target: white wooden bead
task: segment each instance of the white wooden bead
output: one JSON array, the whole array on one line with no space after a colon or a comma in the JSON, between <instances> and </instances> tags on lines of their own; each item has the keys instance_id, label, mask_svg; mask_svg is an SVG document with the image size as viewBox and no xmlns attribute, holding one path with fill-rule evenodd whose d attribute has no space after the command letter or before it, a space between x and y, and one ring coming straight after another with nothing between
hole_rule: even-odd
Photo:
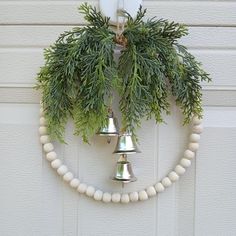
<instances>
[{"instance_id":1,"label":"white wooden bead","mask_svg":"<svg viewBox=\"0 0 236 236\"><path fill-rule=\"evenodd\" d=\"M79 179L75 178L73 178L70 182L70 186L73 188L77 188L78 187L80 183Z\"/></svg>"},{"instance_id":2,"label":"white wooden bead","mask_svg":"<svg viewBox=\"0 0 236 236\"><path fill-rule=\"evenodd\" d=\"M189 159L193 159L195 157L195 153L194 152L190 150L186 150L184 153L184 157Z\"/></svg>"},{"instance_id":3,"label":"white wooden bead","mask_svg":"<svg viewBox=\"0 0 236 236\"><path fill-rule=\"evenodd\" d=\"M128 194L122 194L121 197L121 203L125 203L126 204L130 202L130 198Z\"/></svg>"},{"instance_id":4,"label":"white wooden bead","mask_svg":"<svg viewBox=\"0 0 236 236\"><path fill-rule=\"evenodd\" d=\"M140 201L144 201L148 199L148 195L146 191L144 190L143 190L138 193L139 197L139 199Z\"/></svg>"},{"instance_id":5,"label":"white wooden bead","mask_svg":"<svg viewBox=\"0 0 236 236\"><path fill-rule=\"evenodd\" d=\"M132 202L137 202L139 198L139 196L137 192L133 192L129 194L130 200Z\"/></svg>"},{"instance_id":6,"label":"white wooden bead","mask_svg":"<svg viewBox=\"0 0 236 236\"><path fill-rule=\"evenodd\" d=\"M194 125L192 128L193 133L201 134L203 131L203 126L201 125Z\"/></svg>"},{"instance_id":7,"label":"white wooden bead","mask_svg":"<svg viewBox=\"0 0 236 236\"><path fill-rule=\"evenodd\" d=\"M51 161L55 161L53 160L57 159L57 155L56 152L53 151L46 154L46 159L51 162Z\"/></svg>"},{"instance_id":8,"label":"white wooden bead","mask_svg":"<svg viewBox=\"0 0 236 236\"><path fill-rule=\"evenodd\" d=\"M189 159L183 158L180 160L180 165L186 168L187 167L191 166L191 161Z\"/></svg>"},{"instance_id":9,"label":"white wooden bead","mask_svg":"<svg viewBox=\"0 0 236 236\"><path fill-rule=\"evenodd\" d=\"M49 143L51 140L50 141L50 136L48 135L44 135L40 137L40 142L43 144Z\"/></svg>"},{"instance_id":10,"label":"white wooden bead","mask_svg":"<svg viewBox=\"0 0 236 236\"><path fill-rule=\"evenodd\" d=\"M40 117L40 118L39 122L41 126L46 126L47 124L47 122L45 118L44 117Z\"/></svg>"},{"instance_id":11,"label":"white wooden bead","mask_svg":"<svg viewBox=\"0 0 236 236\"><path fill-rule=\"evenodd\" d=\"M102 200L104 203L108 203L111 202L111 198L112 198L111 194L107 192L106 191L103 195Z\"/></svg>"},{"instance_id":12,"label":"white wooden bead","mask_svg":"<svg viewBox=\"0 0 236 236\"><path fill-rule=\"evenodd\" d=\"M87 185L84 183L80 183L77 189L78 192L81 193L85 193L87 189Z\"/></svg>"},{"instance_id":13,"label":"white wooden bead","mask_svg":"<svg viewBox=\"0 0 236 236\"><path fill-rule=\"evenodd\" d=\"M198 134L194 134L194 133L190 135L190 142L196 143L200 141L200 135Z\"/></svg>"},{"instance_id":14,"label":"white wooden bead","mask_svg":"<svg viewBox=\"0 0 236 236\"><path fill-rule=\"evenodd\" d=\"M166 177L161 180L163 181L161 181L164 187L169 187L172 183L170 179L168 178L170 177Z\"/></svg>"},{"instance_id":15,"label":"white wooden bead","mask_svg":"<svg viewBox=\"0 0 236 236\"><path fill-rule=\"evenodd\" d=\"M66 165L62 165L57 169L57 173L61 176L65 175L68 171L68 167Z\"/></svg>"},{"instance_id":16,"label":"white wooden bead","mask_svg":"<svg viewBox=\"0 0 236 236\"><path fill-rule=\"evenodd\" d=\"M162 183L158 182L155 186L156 192L159 193L163 192L165 188Z\"/></svg>"},{"instance_id":17,"label":"white wooden bead","mask_svg":"<svg viewBox=\"0 0 236 236\"><path fill-rule=\"evenodd\" d=\"M202 123L202 119L200 119L196 116L192 118L194 119L192 121L194 125L200 125Z\"/></svg>"},{"instance_id":18,"label":"white wooden bead","mask_svg":"<svg viewBox=\"0 0 236 236\"><path fill-rule=\"evenodd\" d=\"M39 129L39 134L42 135L46 135L47 133L47 128L44 126L40 126Z\"/></svg>"},{"instance_id":19,"label":"white wooden bead","mask_svg":"<svg viewBox=\"0 0 236 236\"><path fill-rule=\"evenodd\" d=\"M170 172L168 175L169 179L173 182L175 182L179 179L179 175L174 171Z\"/></svg>"},{"instance_id":20,"label":"white wooden bead","mask_svg":"<svg viewBox=\"0 0 236 236\"><path fill-rule=\"evenodd\" d=\"M156 195L156 191L154 187L155 186L149 186L146 190L147 193L149 197L155 196Z\"/></svg>"},{"instance_id":21,"label":"white wooden bead","mask_svg":"<svg viewBox=\"0 0 236 236\"><path fill-rule=\"evenodd\" d=\"M197 143L189 143L189 147L188 145L189 150L194 151L192 152L196 152L199 148L199 144Z\"/></svg>"},{"instance_id":22,"label":"white wooden bead","mask_svg":"<svg viewBox=\"0 0 236 236\"><path fill-rule=\"evenodd\" d=\"M177 165L175 168L175 172L179 175L183 175L185 173L186 169L180 165Z\"/></svg>"},{"instance_id":23,"label":"white wooden bead","mask_svg":"<svg viewBox=\"0 0 236 236\"><path fill-rule=\"evenodd\" d=\"M103 197L103 192L100 190L96 190L94 194L94 199L97 201L101 201Z\"/></svg>"},{"instance_id":24,"label":"white wooden bead","mask_svg":"<svg viewBox=\"0 0 236 236\"><path fill-rule=\"evenodd\" d=\"M52 143L47 143L43 145L43 148L46 153L50 152L54 150L54 147Z\"/></svg>"},{"instance_id":25,"label":"white wooden bead","mask_svg":"<svg viewBox=\"0 0 236 236\"><path fill-rule=\"evenodd\" d=\"M61 160L59 159L55 159L55 160L51 162L51 167L54 169L58 169L62 164Z\"/></svg>"},{"instance_id":26,"label":"white wooden bead","mask_svg":"<svg viewBox=\"0 0 236 236\"><path fill-rule=\"evenodd\" d=\"M88 186L86 190L86 195L90 197L93 197L95 192L95 188L92 186Z\"/></svg>"},{"instance_id":27,"label":"white wooden bead","mask_svg":"<svg viewBox=\"0 0 236 236\"><path fill-rule=\"evenodd\" d=\"M41 117L44 116L44 110L42 106L40 109L40 115Z\"/></svg>"},{"instance_id":28,"label":"white wooden bead","mask_svg":"<svg viewBox=\"0 0 236 236\"><path fill-rule=\"evenodd\" d=\"M112 196L112 202L117 203L119 203L121 199L121 194L119 193L113 193Z\"/></svg>"},{"instance_id":29,"label":"white wooden bead","mask_svg":"<svg viewBox=\"0 0 236 236\"><path fill-rule=\"evenodd\" d=\"M69 172L68 172L63 176L63 180L66 182L70 182L73 178L74 177L73 173Z\"/></svg>"}]
</instances>

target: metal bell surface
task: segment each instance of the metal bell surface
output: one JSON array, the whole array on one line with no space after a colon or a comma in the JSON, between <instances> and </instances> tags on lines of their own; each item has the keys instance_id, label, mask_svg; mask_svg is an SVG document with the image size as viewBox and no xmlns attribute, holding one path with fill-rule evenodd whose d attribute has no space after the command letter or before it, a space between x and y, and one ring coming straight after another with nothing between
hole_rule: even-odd
<instances>
[{"instance_id":1,"label":"metal bell surface","mask_svg":"<svg viewBox=\"0 0 236 236\"><path fill-rule=\"evenodd\" d=\"M98 132L97 134L101 136L115 136L119 135L119 132L118 121L116 117L114 117L113 111L108 117L107 121L107 125L106 126L101 128Z\"/></svg>"},{"instance_id":2,"label":"metal bell surface","mask_svg":"<svg viewBox=\"0 0 236 236\"><path fill-rule=\"evenodd\" d=\"M118 138L117 144L114 152L112 153L117 154L129 154L140 153L140 151L137 146L135 141L130 133L125 133L121 135Z\"/></svg>"},{"instance_id":3,"label":"metal bell surface","mask_svg":"<svg viewBox=\"0 0 236 236\"><path fill-rule=\"evenodd\" d=\"M127 183L136 181L137 179L134 175L131 165L131 164L126 158L122 160L117 162L116 164L116 168L114 176L113 175L112 180L119 181L123 183Z\"/></svg>"}]
</instances>

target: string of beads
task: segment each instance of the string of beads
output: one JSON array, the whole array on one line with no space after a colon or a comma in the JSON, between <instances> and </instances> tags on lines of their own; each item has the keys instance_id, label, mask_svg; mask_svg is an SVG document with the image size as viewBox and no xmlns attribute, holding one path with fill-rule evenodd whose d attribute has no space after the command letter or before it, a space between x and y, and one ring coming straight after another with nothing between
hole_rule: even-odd
<instances>
[{"instance_id":1,"label":"string of beads","mask_svg":"<svg viewBox=\"0 0 236 236\"><path fill-rule=\"evenodd\" d=\"M115 192L117 193L104 192L99 189L97 189L93 186L89 186L85 183L81 183L81 182L57 156L57 154L54 149L54 146L51 142L50 136L47 131L47 125L46 120L44 117L44 111L42 105L40 107L40 128L39 126L40 141L43 147L45 154L46 159L50 162L51 166L64 181L72 188L76 190L80 193L92 198L97 201L101 201L105 203L122 203L126 204L131 202L144 201L162 192L167 188L171 186L174 182L178 181L181 175L185 173L187 168L191 165L191 162L196 155L196 152L199 148L200 135L203 131L202 120L197 118L198 117L193 117L192 122L192 132L189 138L189 142L188 146L179 162L167 176L153 185L148 186L144 189L139 191L135 191L130 193L123 193Z\"/></svg>"}]
</instances>

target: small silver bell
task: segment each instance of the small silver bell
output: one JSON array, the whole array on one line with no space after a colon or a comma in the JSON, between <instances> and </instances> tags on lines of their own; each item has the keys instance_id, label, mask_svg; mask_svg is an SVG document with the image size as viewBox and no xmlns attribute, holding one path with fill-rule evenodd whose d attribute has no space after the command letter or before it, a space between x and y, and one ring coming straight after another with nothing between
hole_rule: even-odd
<instances>
[{"instance_id":1,"label":"small silver bell","mask_svg":"<svg viewBox=\"0 0 236 236\"><path fill-rule=\"evenodd\" d=\"M106 136L110 137L119 135L119 132L118 121L116 117L115 118L113 113L112 111L108 117L106 126L102 127L97 133L97 135L102 136ZM108 139L108 143L110 143L110 139Z\"/></svg>"},{"instance_id":2,"label":"small silver bell","mask_svg":"<svg viewBox=\"0 0 236 236\"><path fill-rule=\"evenodd\" d=\"M123 183L127 183L136 181L137 179L134 175L133 171L132 170L131 164L128 160L127 162L127 157L124 153L123 155L121 155L119 160L118 161L116 165L116 168L114 176L113 175L112 180L119 181Z\"/></svg>"},{"instance_id":3,"label":"small silver bell","mask_svg":"<svg viewBox=\"0 0 236 236\"><path fill-rule=\"evenodd\" d=\"M137 146L134 140L133 139L132 135L129 133L124 133L121 135L119 135L116 147L114 152L112 153L117 154L129 154L140 153L140 151Z\"/></svg>"},{"instance_id":4,"label":"small silver bell","mask_svg":"<svg viewBox=\"0 0 236 236\"><path fill-rule=\"evenodd\" d=\"M111 112L109 116L108 117L108 118L106 126L102 127L98 132L97 134L101 136L115 136L119 135L119 131L117 118L115 117L114 116L113 112Z\"/></svg>"}]
</instances>

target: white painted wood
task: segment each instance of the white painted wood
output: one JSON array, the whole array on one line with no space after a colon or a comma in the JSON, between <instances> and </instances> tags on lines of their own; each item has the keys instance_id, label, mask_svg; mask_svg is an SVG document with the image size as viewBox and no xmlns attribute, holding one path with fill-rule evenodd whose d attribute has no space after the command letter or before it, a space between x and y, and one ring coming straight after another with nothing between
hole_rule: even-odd
<instances>
[{"instance_id":1,"label":"white painted wood","mask_svg":"<svg viewBox=\"0 0 236 236\"><path fill-rule=\"evenodd\" d=\"M121 15L119 11L125 11L129 13L133 18L136 17L140 5L142 5L142 0L111 0L108 2L105 0L99 0L99 8L103 15L110 18L110 22L112 22L115 26L118 22L121 23L125 22L126 19Z\"/></svg>"},{"instance_id":2,"label":"white painted wood","mask_svg":"<svg viewBox=\"0 0 236 236\"><path fill-rule=\"evenodd\" d=\"M235 153L236 124L235 120L236 110L235 108L213 108L211 107L206 110L207 119L205 121L205 131L202 137L201 143L207 143L207 145L203 145L198 154L196 165L196 170L195 201L195 235L236 235L235 216L236 208L235 199L236 195L235 180L235 170L236 166Z\"/></svg>"},{"instance_id":3,"label":"white painted wood","mask_svg":"<svg viewBox=\"0 0 236 236\"><path fill-rule=\"evenodd\" d=\"M204 1L198 0L190 1L144 1L144 7L148 7L150 16L173 19L190 25L189 36L181 40L199 60L203 62L205 69L210 72L213 78L212 84L204 84L203 101L205 112L204 131L200 144L200 151L185 175L164 193L145 202L128 205L106 205L81 196L77 192L72 190L57 176L43 156L37 133L38 125L39 93L32 89L39 66L43 65L43 49L53 43L61 32L84 23L82 17L78 15L76 8L82 1L49 0L33 1L18 0L0 1L0 154L1 158L0 185L0 235L7 236L43 236L102 236L106 235L139 236L188 236L192 235L199 236L227 236L236 235L235 174L236 163L234 158L236 129L236 82L235 78L236 48L236 5L235 1ZM139 132L141 153L129 158L139 181L125 186L124 191L133 191L154 183L168 173L181 157L186 144L189 130L182 127L179 111L173 106L172 116L166 118L168 125L155 125L154 121L145 121ZM115 137L109 146L104 139L95 136L90 146L83 144L79 138L73 136L73 125L70 121L65 132L68 145L55 144L58 154L81 180L108 191L118 191L123 190L120 185L110 180L117 157L111 153L115 145ZM98 1L88 1L96 6ZM116 99L115 108L119 104Z\"/></svg>"},{"instance_id":4,"label":"white painted wood","mask_svg":"<svg viewBox=\"0 0 236 236\"><path fill-rule=\"evenodd\" d=\"M167 125L160 125L159 131L158 142L158 149L159 147L158 156L158 179L162 179L168 173L173 170L173 168L177 163L184 151L186 142L187 130L182 128L181 121L182 118L176 108L172 108L172 116L166 117ZM157 219L157 235L176 235L177 230L178 226L176 220L177 215L177 211L176 192L177 184L174 184L168 188L165 193L161 194L158 198Z\"/></svg>"},{"instance_id":5,"label":"white painted wood","mask_svg":"<svg viewBox=\"0 0 236 236\"><path fill-rule=\"evenodd\" d=\"M55 41L62 32L72 29L73 26L54 26L50 25L36 26L27 26L23 25L19 26L13 25L6 25L4 26L0 26L0 31L1 37L0 46L1 52L12 51L16 50L18 52L25 51L27 53L26 47L30 51L31 49L40 48L39 50L45 47L47 47ZM209 49L211 50L236 49L235 41L231 39L236 38L236 27L193 27L189 26L189 35L184 37L180 42L187 46L190 49Z\"/></svg>"},{"instance_id":6,"label":"white painted wood","mask_svg":"<svg viewBox=\"0 0 236 236\"><path fill-rule=\"evenodd\" d=\"M71 191L71 187L70 189L67 184L63 183L63 235L73 236L78 234L78 224L77 226L78 218L78 193L75 191ZM63 150L63 159L69 168L71 170L78 176L79 176L78 167L79 149L78 144L78 139L73 138L72 134L74 129L72 121L71 123L71 120L68 124L66 131L66 138L68 145L64 145Z\"/></svg>"},{"instance_id":7,"label":"white painted wood","mask_svg":"<svg viewBox=\"0 0 236 236\"><path fill-rule=\"evenodd\" d=\"M220 2L208 1L195 2L187 1L143 1L143 7L149 9L148 17L159 16L162 18L166 18L191 25L236 25L236 17L235 13L236 7L236 2L230 2L218 1ZM0 1L0 24L85 24L82 16L77 13L77 8L83 1L24 1L24 4L20 1ZM98 7L98 1L91 1L90 3Z\"/></svg>"},{"instance_id":8,"label":"white painted wood","mask_svg":"<svg viewBox=\"0 0 236 236\"><path fill-rule=\"evenodd\" d=\"M9 84L9 83L13 84L32 85L35 81L36 76L39 70L39 67L43 65L43 49L28 48L20 49L13 49L11 48L9 49L0 50L0 59L1 63L0 68L4 76L0 77L0 84L4 85L5 83ZM211 75L214 80L209 86L236 86L235 78L236 70L235 64L236 58L236 50L212 50L198 49L189 50L196 56L196 58L203 63L204 67ZM224 58L224 63L222 63L222 58ZM10 69L14 66L14 70ZM207 82L202 84L207 85ZM221 79L224 78L224 80Z\"/></svg>"},{"instance_id":9,"label":"white painted wood","mask_svg":"<svg viewBox=\"0 0 236 236\"><path fill-rule=\"evenodd\" d=\"M0 32L3 36L0 41L0 70L4 76L0 76L0 84L8 83L17 84L34 84L37 72L39 71L39 67L43 65L43 47L47 47L54 42L60 33L71 27L57 26L58 27L44 26L37 27L29 26L0 26ZM234 36L236 39L236 29L222 28L198 27L196 28L190 27L190 35L183 40L182 39L183 44L188 46L191 52L203 63L204 67L211 75L214 79L210 86L235 86L235 81L234 76L236 73L236 69L234 65L236 60L236 45L232 39ZM222 58L224 58L224 63L222 63Z\"/></svg>"}]
</instances>

